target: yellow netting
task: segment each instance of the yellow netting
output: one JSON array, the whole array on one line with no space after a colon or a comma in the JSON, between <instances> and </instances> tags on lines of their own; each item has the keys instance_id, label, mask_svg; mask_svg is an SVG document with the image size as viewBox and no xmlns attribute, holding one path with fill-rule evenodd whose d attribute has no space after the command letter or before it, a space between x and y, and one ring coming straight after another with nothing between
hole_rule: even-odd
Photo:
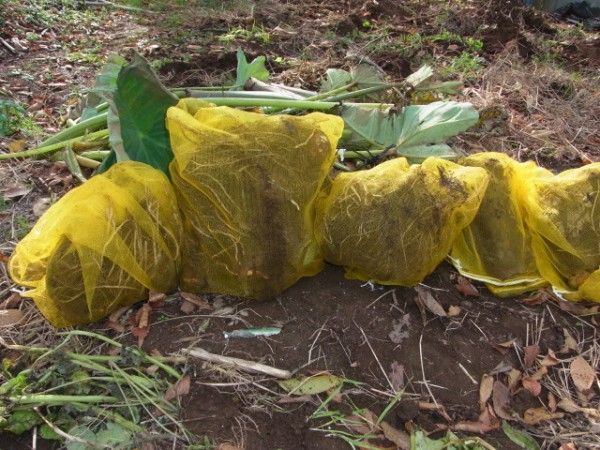
<instances>
[{"instance_id":1,"label":"yellow netting","mask_svg":"<svg viewBox=\"0 0 600 450\"><path fill-rule=\"evenodd\" d=\"M39 220L32 230L17 246L9 263L10 274L15 282L34 289L26 294L33 298L40 310L53 325L60 327L89 323L99 320L118 307L131 304L147 297L148 289L164 292L177 288L180 257L181 224L172 187L164 174L142 163L124 162L114 166L104 174L95 176L83 185L72 190L49 209Z\"/></svg>"},{"instance_id":2,"label":"yellow netting","mask_svg":"<svg viewBox=\"0 0 600 450\"><path fill-rule=\"evenodd\" d=\"M531 235L524 222L522 212L522 196L527 190L527 183L530 179L553 176L551 172L536 166L533 162L519 163L504 154L498 153L481 153L461 159L459 163L466 166L484 168L490 177L489 185L479 210L473 222L460 233L453 244L450 259L459 272L465 276L485 282L493 293L500 296L514 295L541 287L548 284L542 277L538 271L531 247Z\"/></svg>"},{"instance_id":3,"label":"yellow netting","mask_svg":"<svg viewBox=\"0 0 600 450\"><path fill-rule=\"evenodd\" d=\"M445 160L429 158L420 165L409 166L405 159L401 158L386 162L371 170L338 175L333 181L330 194L318 204L316 228L318 238L323 245L326 261L346 267L347 277L373 281L378 283L411 286L417 284L445 258L457 233L471 222L475 215L487 186L488 178L484 169L463 167Z\"/></svg>"},{"instance_id":4,"label":"yellow netting","mask_svg":"<svg viewBox=\"0 0 600 450\"><path fill-rule=\"evenodd\" d=\"M336 144L343 130L343 121L339 117L317 113L299 117L282 115L269 116L222 107L212 107L187 99L167 112L167 125L175 158L170 168L182 215L184 231L181 290L199 293L213 292L262 299L276 295L302 277L316 274L323 266L321 250L314 238L314 201L334 161Z\"/></svg>"},{"instance_id":5,"label":"yellow netting","mask_svg":"<svg viewBox=\"0 0 600 450\"><path fill-rule=\"evenodd\" d=\"M600 163L566 171L553 177L538 178L530 180L528 188L523 196L523 204L526 215L526 220L532 232L532 244L538 267L542 276L552 284L556 292L570 300L588 300L600 302L600 210Z\"/></svg>"}]
</instances>

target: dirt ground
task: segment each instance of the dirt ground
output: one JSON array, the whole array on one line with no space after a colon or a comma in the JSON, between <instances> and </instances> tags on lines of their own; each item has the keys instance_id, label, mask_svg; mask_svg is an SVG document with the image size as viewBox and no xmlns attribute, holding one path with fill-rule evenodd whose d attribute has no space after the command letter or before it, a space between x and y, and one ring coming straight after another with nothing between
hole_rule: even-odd
<instances>
[{"instance_id":1,"label":"dirt ground","mask_svg":"<svg viewBox=\"0 0 600 450\"><path fill-rule=\"evenodd\" d=\"M292 2L216 2L211 9L194 8L177 15L174 3L159 13L134 15L122 10L85 10L70 27L43 27L33 19L14 18L0 36L6 39L28 30L42 36L28 42L28 51L12 53L4 48L0 61L0 94L25 103L34 124L50 135L61 128L63 120L79 108L78 101L92 84L102 61L110 52L136 49L152 62L167 87L222 85L231 80L236 68L235 50L240 45L250 58L265 54L275 82L317 90L327 67L349 67L357 57L367 57L394 79L405 77L425 62L432 62L440 79L464 79L463 98L474 103L484 117L478 126L452 141L463 152L502 151L522 161L531 160L556 172L600 160L598 125L600 114L600 37L548 15L530 11L513 2L396 2L389 0L324 2L303 0ZM215 295L207 297L207 307L181 310L184 300L175 292L152 315L151 326L141 348L168 356L196 346L216 354L262 363L303 376L324 373L350 380L326 408L348 416L361 408L379 415L392 403L384 421L399 431L425 430L434 439L453 429L461 437L476 435L496 449L522 448L509 439L499 426L502 418L534 437L542 448L600 448L600 426L587 414L556 409L557 400L579 398L569 378L569 364L580 354L598 371L597 309L580 310L538 293L503 299L495 297L480 283L474 283L478 293L464 294L456 270L445 262L416 288L380 286L345 279L342 268L329 265L318 275L303 279L272 301L252 302ZM182 398L181 420L200 443L206 435L218 449L351 449L336 430L362 433L313 416L328 394L312 395L291 403L273 377L258 375L191 358L185 367L192 380L191 391ZM10 254L46 205L78 184L61 161L0 161L0 188L6 200L0 212L0 302L11 297L14 286L5 268ZM30 345L49 345L58 339L27 298L19 305L27 321L19 327L45 327L43 332L0 331L4 340ZM511 389L503 402L501 388L494 391L495 420L483 421L479 389L485 374ZM246 327L280 327L280 334L246 339L226 338L223 333ZM16 436L0 433L0 449L32 449L32 434ZM533 392L522 384L510 386L510 377L516 369L529 378L539 375L542 391ZM15 141L32 149L42 137L17 133L0 141L3 152ZM436 314L415 301L418 288L430 292L446 314ZM366 448L398 448L389 436L376 429ZM120 333L100 323L87 327L129 343L137 341L128 332ZM536 407L556 415L539 421L523 420ZM598 410L598 387L584 403L585 407ZM186 448L181 441L141 448ZM541 364L553 353L559 358L555 365ZM457 58L464 62L476 58L477 67L456 63ZM36 448L59 448L39 441ZM538 345L533 361L528 350ZM28 187L16 196L14 187ZM131 312L120 320L126 325Z\"/></svg>"}]
</instances>

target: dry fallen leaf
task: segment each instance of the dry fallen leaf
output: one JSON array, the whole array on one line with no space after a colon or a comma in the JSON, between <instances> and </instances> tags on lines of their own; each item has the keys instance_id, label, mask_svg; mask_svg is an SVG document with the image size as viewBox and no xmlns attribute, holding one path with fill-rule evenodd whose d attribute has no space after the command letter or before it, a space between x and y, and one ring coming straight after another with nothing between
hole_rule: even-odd
<instances>
[{"instance_id":1,"label":"dry fallen leaf","mask_svg":"<svg viewBox=\"0 0 600 450\"><path fill-rule=\"evenodd\" d=\"M131 334L138 338L138 347L142 347L144 340L149 332L151 307L148 303L144 303L138 311L133 319L133 325L131 329Z\"/></svg>"},{"instance_id":2,"label":"dry fallen leaf","mask_svg":"<svg viewBox=\"0 0 600 450\"><path fill-rule=\"evenodd\" d=\"M404 450L409 450L411 446L410 441L410 435L404 431L397 429L383 420L380 424L381 429L386 439L394 443L399 449Z\"/></svg>"},{"instance_id":3,"label":"dry fallen leaf","mask_svg":"<svg viewBox=\"0 0 600 450\"><path fill-rule=\"evenodd\" d=\"M433 411L435 411L439 414L446 420L449 422L452 422L452 420L446 411L443 405L428 402L422 401L418 401L418 405L419 409Z\"/></svg>"},{"instance_id":4,"label":"dry fallen leaf","mask_svg":"<svg viewBox=\"0 0 600 450\"><path fill-rule=\"evenodd\" d=\"M552 300L556 300L556 297L552 293L545 289L541 289L536 292L533 296L520 300L520 302L525 304L532 305L537 305L545 303Z\"/></svg>"},{"instance_id":5,"label":"dry fallen leaf","mask_svg":"<svg viewBox=\"0 0 600 450\"><path fill-rule=\"evenodd\" d=\"M448 313L447 313L449 317L454 317L458 316L462 312L462 308L456 305L451 305L448 310Z\"/></svg>"},{"instance_id":6,"label":"dry fallen leaf","mask_svg":"<svg viewBox=\"0 0 600 450\"><path fill-rule=\"evenodd\" d=\"M520 379L521 381L522 374L519 370L515 369L512 369L508 374L507 379L508 387L511 393L515 393L518 388L519 384Z\"/></svg>"},{"instance_id":7,"label":"dry fallen leaf","mask_svg":"<svg viewBox=\"0 0 600 450\"><path fill-rule=\"evenodd\" d=\"M194 294L185 292L181 292L180 295L183 299L197 306L200 310L207 309L211 309L211 307L207 300L204 298Z\"/></svg>"},{"instance_id":8,"label":"dry fallen leaf","mask_svg":"<svg viewBox=\"0 0 600 450\"><path fill-rule=\"evenodd\" d=\"M19 139L21 140L17 140L7 143L7 147L10 153L17 153L22 151L26 149L27 141L24 139Z\"/></svg>"},{"instance_id":9,"label":"dry fallen leaf","mask_svg":"<svg viewBox=\"0 0 600 450\"><path fill-rule=\"evenodd\" d=\"M578 346L576 340L574 339L566 328L563 328L564 342L562 347L561 348L558 352L559 353L568 353L573 352L577 353L578 351Z\"/></svg>"},{"instance_id":10,"label":"dry fallen leaf","mask_svg":"<svg viewBox=\"0 0 600 450\"><path fill-rule=\"evenodd\" d=\"M17 309L7 309L5 310L0 310L0 327L8 327L18 325L22 321L24 317L24 313Z\"/></svg>"},{"instance_id":11,"label":"dry fallen leaf","mask_svg":"<svg viewBox=\"0 0 600 450\"><path fill-rule=\"evenodd\" d=\"M527 377L522 380L522 384L525 389L529 391L532 395L536 396L536 397L540 395L542 390L542 387L539 381L531 377Z\"/></svg>"},{"instance_id":12,"label":"dry fallen leaf","mask_svg":"<svg viewBox=\"0 0 600 450\"><path fill-rule=\"evenodd\" d=\"M595 371L583 357L579 356L572 361L570 365L570 374L573 381L577 389L582 392L588 391L592 386L596 378L596 374Z\"/></svg>"},{"instance_id":13,"label":"dry fallen leaf","mask_svg":"<svg viewBox=\"0 0 600 450\"><path fill-rule=\"evenodd\" d=\"M527 368L531 368L534 364L536 359L540 352L540 346L536 344L532 345L530 345L523 348L524 354L524 359L525 367Z\"/></svg>"},{"instance_id":14,"label":"dry fallen leaf","mask_svg":"<svg viewBox=\"0 0 600 450\"><path fill-rule=\"evenodd\" d=\"M149 292L148 304L154 309L158 308L166 298L167 297L164 293L150 290L152 291Z\"/></svg>"},{"instance_id":15,"label":"dry fallen leaf","mask_svg":"<svg viewBox=\"0 0 600 450\"><path fill-rule=\"evenodd\" d=\"M457 431L462 431L472 433L484 434L488 432L500 428L500 422L497 418L493 413L490 408L486 408L479 416L479 421L475 422L471 421L464 421L456 423L452 428L452 430Z\"/></svg>"},{"instance_id":16,"label":"dry fallen leaf","mask_svg":"<svg viewBox=\"0 0 600 450\"><path fill-rule=\"evenodd\" d=\"M164 400L169 401L182 396L188 394L190 390L191 379L190 376L185 376L180 379L171 387L167 391L164 396Z\"/></svg>"},{"instance_id":17,"label":"dry fallen leaf","mask_svg":"<svg viewBox=\"0 0 600 450\"><path fill-rule=\"evenodd\" d=\"M577 449L574 443L570 442L571 443L564 443L560 446L558 450L577 450Z\"/></svg>"},{"instance_id":18,"label":"dry fallen leaf","mask_svg":"<svg viewBox=\"0 0 600 450\"><path fill-rule=\"evenodd\" d=\"M600 421L600 410L595 408L587 408L581 407L571 400L569 399L565 398L558 401L557 407L567 412L572 413L582 412L584 414L591 420L596 422Z\"/></svg>"},{"instance_id":19,"label":"dry fallen leaf","mask_svg":"<svg viewBox=\"0 0 600 450\"><path fill-rule=\"evenodd\" d=\"M546 367L556 365L560 363L552 349L548 349L548 353L544 357L542 361L541 360L541 365Z\"/></svg>"},{"instance_id":20,"label":"dry fallen leaf","mask_svg":"<svg viewBox=\"0 0 600 450\"><path fill-rule=\"evenodd\" d=\"M235 445L228 443L222 443L217 446L216 450L244 450L239 447Z\"/></svg>"},{"instance_id":21,"label":"dry fallen leaf","mask_svg":"<svg viewBox=\"0 0 600 450\"><path fill-rule=\"evenodd\" d=\"M404 380L404 366L396 361L393 361L391 365L391 370L389 378L392 386L395 392L399 392L403 389L405 385Z\"/></svg>"},{"instance_id":22,"label":"dry fallen leaf","mask_svg":"<svg viewBox=\"0 0 600 450\"><path fill-rule=\"evenodd\" d=\"M113 321L107 320L104 325L106 328L111 329L117 332L118 333L124 333L126 329L125 328L121 323Z\"/></svg>"},{"instance_id":23,"label":"dry fallen leaf","mask_svg":"<svg viewBox=\"0 0 600 450\"><path fill-rule=\"evenodd\" d=\"M522 422L529 425L535 425L543 421L561 419L566 415L563 413L558 413L549 411L541 406L536 408L531 408L525 411L523 415Z\"/></svg>"},{"instance_id":24,"label":"dry fallen leaf","mask_svg":"<svg viewBox=\"0 0 600 450\"><path fill-rule=\"evenodd\" d=\"M480 294L477 288L466 278L462 276L458 276L457 280L456 289L464 295L469 296L480 297Z\"/></svg>"},{"instance_id":25,"label":"dry fallen leaf","mask_svg":"<svg viewBox=\"0 0 600 450\"><path fill-rule=\"evenodd\" d=\"M193 312L196 307L197 306L193 303L186 300L184 300L181 305L179 310L185 314L189 314Z\"/></svg>"},{"instance_id":26,"label":"dry fallen leaf","mask_svg":"<svg viewBox=\"0 0 600 450\"><path fill-rule=\"evenodd\" d=\"M548 392L548 394L547 399L548 397L547 405L549 410L553 412L555 412L557 408L557 403L556 398L552 392Z\"/></svg>"},{"instance_id":27,"label":"dry fallen leaf","mask_svg":"<svg viewBox=\"0 0 600 450\"><path fill-rule=\"evenodd\" d=\"M17 292L13 292L9 297L0 304L0 309L16 309L21 302L22 298L20 294Z\"/></svg>"},{"instance_id":28,"label":"dry fallen leaf","mask_svg":"<svg viewBox=\"0 0 600 450\"><path fill-rule=\"evenodd\" d=\"M494 344L494 348L502 354L507 354L509 350L514 346L512 345L516 342L516 338L514 338L502 343L496 344Z\"/></svg>"},{"instance_id":29,"label":"dry fallen leaf","mask_svg":"<svg viewBox=\"0 0 600 450\"><path fill-rule=\"evenodd\" d=\"M590 315L598 313L600 307L596 305L594 306L588 307L582 304L568 301L559 301L558 304L559 308L564 311L577 315Z\"/></svg>"},{"instance_id":30,"label":"dry fallen leaf","mask_svg":"<svg viewBox=\"0 0 600 450\"><path fill-rule=\"evenodd\" d=\"M495 381L493 385L492 400L493 405L493 409L497 416L503 419L510 420L514 419L507 409L509 408L510 404L510 391L506 385L499 381Z\"/></svg>"},{"instance_id":31,"label":"dry fallen leaf","mask_svg":"<svg viewBox=\"0 0 600 450\"><path fill-rule=\"evenodd\" d=\"M417 295L416 302L420 303L426 307L429 311L438 316L442 317L446 317L448 315L444 309L434 297L429 290L423 287L416 287Z\"/></svg>"},{"instance_id":32,"label":"dry fallen leaf","mask_svg":"<svg viewBox=\"0 0 600 450\"><path fill-rule=\"evenodd\" d=\"M34 189L30 186L25 186L17 185L8 188L4 190L3 195L4 199L10 199L22 197L26 195Z\"/></svg>"},{"instance_id":33,"label":"dry fallen leaf","mask_svg":"<svg viewBox=\"0 0 600 450\"><path fill-rule=\"evenodd\" d=\"M51 205L51 198L49 197L38 197L33 203L32 210L35 217L40 217L48 210Z\"/></svg>"},{"instance_id":34,"label":"dry fallen leaf","mask_svg":"<svg viewBox=\"0 0 600 450\"><path fill-rule=\"evenodd\" d=\"M486 407L487 402L490 398L492 394L494 379L491 375L484 374L481 379L479 393L479 397L480 411L482 412Z\"/></svg>"}]
</instances>

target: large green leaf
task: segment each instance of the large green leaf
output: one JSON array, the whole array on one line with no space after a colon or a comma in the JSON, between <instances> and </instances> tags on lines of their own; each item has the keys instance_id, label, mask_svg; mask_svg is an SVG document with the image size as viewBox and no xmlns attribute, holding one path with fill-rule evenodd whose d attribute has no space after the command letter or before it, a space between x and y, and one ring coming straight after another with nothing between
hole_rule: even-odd
<instances>
[{"instance_id":1,"label":"large green leaf","mask_svg":"<svg viewBox=\"0 0 600 450\"><path fill-rule=\"evenodd\" d=\"M114 92L117 88L117 81L118 75L121 69L127 62L123 57L115 54L111 54L98 75L94 86L86 98L86 105L81 116L81 120L85 120L96 116L99 112L97 108L103 101L110 101Z\"/></svg>"},{"instance_id":2,"label":"large green leaf","mask_svg":"<svg viewBox=\"0 0 600 450\"><path fill-rule=\"evenodd\" d=\"M169 136L165 123L166 110L177 103L178 99L164 87L146 60L135 52L133 62L120 70L117 81L117 89L113 95L118 115L117 117L125 153L129 159L145 163L168 174L168 166L173 157L170 145ZM108 162L102 165L101 169L105 170L114 162L122 159L117 152L116 158L109 158Z\"/></svg>"},{"instance_id":3,"label":"large green leaf","mask_svg":"<svg viewBox=\"0 0 600 450\"><path fill-rule=\"evenodd\" d=\"M529 450L540 450L540 447L537 443L531 436L526 433L522 431L512 427L507 421L502 421L502 428L504 432L509 439L520 447Z\"/></svg>"},{"instance_id":4,"label":"large green leaf","mask_svg":"<svg viewBox=\"0 0 600 450\"><path fill-rule=\"evenodd\" d=\"M452 102L436 102L426 105L412 105L404 107L400 113L394 113L390 110L385 110L349 105L342 106L340 114L348 128L352 130L352 139L345 144L351 147L361 147L384 148L395 147L398 154L419 159L424 159L429 151L431 156L438 156L445 157L444 153L452 152L450 147L435 145L442 144L449 138L467 129L477 123L478 114L470 103Z\"/></svg>"},{"instance_id":5,"label":"large green leaf","mask_svg":"<svg viewBox=\"0 0 600 450\"><path fill-rule=\"evenodd\" d=\"M375 67L366 63L361 63L354 67L349 72L343 69L327 69L326 74L326 78L321 88L321 92L329 92L333 90L338 89L351 83L356 83L359 89L386 84L383 73Z\"/></svg>"},{"instance_id":6,"label":"large green leaf","mask_svg":"<svg viewBox=\"0 0 600 450\"><path fill-rule=\"evenodd\" d=\"M238 47L237 54L237 61L236 82L233 90L237 90L242 89L245 83L251 78L255 78L261 81L265 81L269 78L269 73L265 66L266 57L260 56L256 58L249 64L242 49Z\"/></svg>"}]
</instances>

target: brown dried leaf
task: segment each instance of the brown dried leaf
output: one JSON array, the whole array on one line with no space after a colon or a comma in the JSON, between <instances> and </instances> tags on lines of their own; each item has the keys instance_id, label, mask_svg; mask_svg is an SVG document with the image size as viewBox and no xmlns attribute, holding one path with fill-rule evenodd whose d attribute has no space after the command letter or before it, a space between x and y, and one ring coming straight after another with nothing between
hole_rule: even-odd
<instances>
[{"instance_id":1,"label":"brown dried leaf","mask_svg":"<svg viewBox=\"0 0 600 450\"><path fill-rule=\"evenodd\" d=\"M519 381L521 380L522 374L519 370L515 369L512 369L508 374L507 378L508 386L509 389L511 393L515 393L519 386Z\"/></svg>"},{"instance_id":2,"label":"brown dried leaf","mask_svg":"<svg viewBox=\"0 0 600 450\"><path fill-rule=\"evenodd\" d=\"M554 351L552 349L548 349L548 353L544 357L542 361L541 360L541 365L545 367L556 365L560 363L560 362L557 358Z\"/></svg>"},{"instance_id":3,"label":"brown dried leaf","mask_svg":"<svg viewBox=\"0 0 600 450\"><path fill-rule=\"evenodd\" d=\"M447 313L449 317L454 317L458 316L462 312L462 308L456 305L451 305L449 308L448 313Z\"/></svg>"},{"instance_id":4,"label":"brown dried leaf","mask_svg":"<svg viewBox=\"0 0 600 450\"><path fill-rule=\"evenodd\" d=\"M529 425L534 425L538 424L543 421L561 419L566 415L563 413L557 413L549 411L541 406L536 408L531 408L525 411L523 415L522 422Z\"/></svg>"},{"instance_id":5,"label":"brown dried leaf","mask_svg":"<svg viewBox=\"0 0 600 450\"><path fill-rule=\"evenodd\" d=\"M190 376L185 376L180 379L172 386L168 389L163 398L166 402L182 396L188 394L190 390L191 380Z\"/></svg>"},{"instance_id":6,"label":"brown dried leaf","mask_svg":"<svg viewBox=\"0 0 600 450\"><path fill-rule=\"evenodd\" d=\"M230 443L222 443L217 446L216 450L243 450L243 449L237 446Z\"/></svg>"},{"instance_id":7,"label":"brown dried leaf","mask_svg":"<svg viewBox=\"0 0 600 450\"><path fill-rule=\"evenodd\" d=\"M575 315L590 315L598 313L600 306L595 305L595 306L588 307L582 304L568 301L559 301L558 305L561 310L571 313Z\"/></svg>"},{"instance_id":8,"label":"brown dried leaf","mask_svg":"<svg viewBox=\"0 0 600 450\"><path fill-rule=\"evenodd\" d=\"M17 292L13 292L9 297L0 304L0 309L16 309L20 303L22 299L21 295Z\"/></svg>"},{"instance_id":9,"label":"brown dried leaf","mask_svg":"<svg viewBox=\"0 0 600 450\"><path fill-rule=\"evenodd\" d=\"M549 301L556 300L555 296L552 293L545 289L537 291L533 296L520 300L520 302L529 305L537 305L545 303Z\"/></svg>"},{"instance_id":10,"label":"brown dried leaf","mask_svg":"<svg viewBox=\"0 0 600 450\"><path fill-rule=\"evenodd\" d=\"M111 329L117 332L118 333L124 333L126 329L125 328L121 323L112 321L111 320L107 320L104 326L109 329Z\"/></svg>"},{"instance_id":11,"label":"brown dried leaf","mask_svg":"<svg viewBox=\"0 0 600 450\"><path fill-rule=\"evenodd\" d=\"M441 317L445 317L448 315L444 309L434 297L429 290L423 287L416 287L415 289L418 295L418 298L423 305L431 312L436 315Z\"/></svg>"},{"instance_id":12,"label":"brown dried leaf","mask_svg":"<svg viewBox=\"0 0 600 450\"><path fill-rule=\"evenodd\" d=\"M531 394L537 397L541 394L542 388L541 383L537 380L531 377L527 377L522 380L522 384L524 388L528 390Z\"/></svg>"},{"instance_id":13,"label":"brown dried leaf","mask_svg":"<svg viewBox=\"0 0 600 450\"><path fill-rule=\"evenodd\" d=\"M389 378L392 386L395 392L399 392L403 389L405 385L404 380L404 366L396 361L393 361L391 365L391 370Z\"/></svg>"},{"instance_id":14,"label":"brown dried leaf","mask_svg":"<svg viewBox=\"0 0 600 450\"><path fill-rule=\"evenodd\" d=\"M563 346L559 349L558 353L568 353L573 352L577 353L578 351L578 346L576 340L574 339L566 328L563 328L564 341Z\"/></svg>"},{"instance_id":15,"label":"brown dried leaf","mask_svg":"<svg viewBox=\"0 0 600 450\"><path fill-rule=\"evenodd\" d=\"M559 400L557 407L567 412L572 413L582 412L590 419L595 422L600 421L600 410L593 408L587 408L581 407L571 400L566 398Z\"/></svg>"},{"instance_id":16,"label":"brown dried leaf","mask_svg":"<svg viewBox=\"0 0 600 450\"><path fill-rule=\"evenodd\" d=\"M17 309L8 309L4 310L0 310L0 327L8 327L18 325L24 318L24 313Z\"/></svg>"},{"instance_id":17,"label":"brown dried leaf","mask_svg":"<svg viewBox=\"0 0 600 450\"><path fill-rule=\"evenodd\" d=\"M193 303L186 300L183 302L180 307L180 311L184 313L185 314L189 314L193 312L196 307L197 306Z\"/></svg>"},{"instance_id":18,"label":"brown dried leaf","mask_svg":"<svg viewBox=\"0 0 600 450\"><path fill-rule=\"evenodd\" d=\"M6 199L10 199L22 197L26 195L31 192L33 188L32 186L28 186L16 185L17 186L12 186L3 191L3 197Z\"/></svg>"},{"instance_id":19,"label":"brown dried leaf","mask_svg":"<svg viewBox=\"0 0 600 450\"><path fill-rule=\"evenodd\" d=\"M108 317L108 321L112 322L116 322L121 318L124 313L128 311L130 307L128 306L123 306L112 312Z\"/></svg>"},{"instance_id":20,"label":"brown dried leaf","mask_svg":"<svg viewBox=\"0 0 600 450\"><path fill-rule=\"evenodd\" d=\"M276 402L279 403L284 404L291 403L296 403L311 402L314 398L310 395L303 395L301 396L287 396L283 397Z\"/></svg>"},{"instance_id":21,"label":"brown dried leaf","mask_svg":"<svg viewBox=\"0 0 600 450\"><path fill-rule=\"evenodd\" d=\"M458 276L457 280L456 289L464 295L469 296L480 297L480 294L477 288L466 278L462 276Z\"/></svg>"},{"instance_id":22,"label":"brown dried leaf","mask_svg":"<svg viewBox=\"0 0 600 450\"><path fill-rule=\"evenodd\" d=\"M167 297L164 293L150 290L152 291L149 292L148 304L154 309L158 308L166 298Z\"/></svg>"},{"instance_id":23,"label":"brown dried leaf","mask_svg":"<svg viewBox=\"0 0 600 450\"><path fill-rule=\"evenodd\" d=\"M181 292L180 295L183 299L197 306L200 310L211 309L211 307L207 300L204 298L191 293L183 292Z\"/></svg>"},{"instance_id":24,"label":"brown dried leaf","mask_svg":"<svg viewBox=\"0 0 600 450\"><path fill-rule=\"evenodd\" d=\"M523 348L524 354L524 359L525 367L527 368L531 368L534 364L536 359L540 352L540 346L536 344L532 345L530 345Z\"/></svg>"},{"instance_id":25,"label":"brown dried leaf","mask_svg":"<svg viewBox=\"0 0 600 450\"><path fill-rule=\"evenodd\" d=\"M40 217L48 210L51 205L51 198L49 197L38 197L33 203L32 210L35 217Z\"/></svg>"},{"instance_id":26,"label":"brown dried leaf","mask_svg":"<svg viewBox=\"0 0 600 450\"><path fill-rule=\"evenodd\" d=\"M570 442L571 443L564 443L560 446L558 450L577 450L577 449L574 443Z\"/></svg>"},{"instance_id":27,"label":"brown dried leaf","mask_svg":"<svg viewBox=\"0 0 600 450\"><path fill-rule=\"evenodd\" d=\"M548 397L547 403L548 409L553 412L556 412L557 407L557 403L556 398L552 392L548 392L548 394L547 399Z\"/></svg>"},{"instance_id":28,"label":"brown dried leaf","mask_svg":"<svg viewBox=\"0 0 600 450\"><path fill-rule=\"evenodd\" d=\"M446 420L449 422L452 422L452 420L446 411L443 405L428 402L422 401L418 401L418 405L419 409L426 410L435 411L439 414Z\"/></svg>"},{"instance_id":29,"label":"brown dried leaf","mask_svg":"<svg viewBox=\"0 0 600 450\"><path fill-rule=\"evenodd\" d=\"M410 435L404 431L397 429L383 420L380 424L380 426L386 439L394 443L399 449L404 450L410 450Z\"/></svg>"},{"instance_id":30,"label":"brown dried leaf","mask_svg":"<svg viewBox=\"0 0 600 450\"><path fill-rule=\"evenodd\" d=\"M484 374L481 379L479 393L479 403L481 412L486 409L486 405L492 394L494 379L491 375Z\"/></svg>"},{"instance_id":31,"label":"brown dried leaf","mask_svg":"<svg viewBox=\"0 0 600 450\"><path fill-rule=\"evenodd\" d=\"M27 145L27 141L24 139L19 139L21 140L16 140L11 142L7 144L7 147L10 153L17 153L22 151L25 150L25 149Z\"/></svg>"},{"instance_id":32,"label":"brown dried leaf","mask_svg":"<svg viewBox=\"0 0 600 450\"><path fill-rule=\"evenodd\" d=\"M590 389L596 379L596 374L593 368L589 364L583 357L579 356L572 361L570 365L570 374L575 386L579 391L584 392Z\"/></svg>"},{"instance_id":33,"label":"brown dried leaf","mask_svg":"<svg viewBox=\"0 0 600 450\"><path fill-rule=\"evenodd\" d=\"M514 419L511 414L507 410L510 405L510 391L506 385L499 381L495 381L493 385L492 400L493 405L493 409L497 416L503 419L510 420Z\"/></svg>"},{"instance_id":34,"label":"brown dried leaf","mask_svg":"<svg viewBox=\"0 0 600 450\"><path fill-rule=\"evenodd\" d=\"M471 433L483 434L496 429L500 428L500 422L492 413L488 407L479 415L479 421L475 422L471 421L463 421L456 424L451 428L455 431L462 431L466 432Z\"/></svg>"},{"instance_id":35,"label":"brown dried leaf","mask_svg":"<svg viewBox=\"0 0 600 450\"><path fill-rule=\"evenodd\" d=\"M541 366L531 377L532 379L539 380L548 373L548 368L545 366Z\"/></svg>"},{"instance_id":36,"label":"brown dried leaf","mask_svg":"<svg viewBox=\"0 0 600 450\"><path fill-rule=\"evenodd\" d=\"M516 338L514 338L510 340L502 343L496 344L494 344L494 348L502 354L504 355L508 353L508 351L512 348L514 343L516 342Z\"/></svg>"}]
</instances>

